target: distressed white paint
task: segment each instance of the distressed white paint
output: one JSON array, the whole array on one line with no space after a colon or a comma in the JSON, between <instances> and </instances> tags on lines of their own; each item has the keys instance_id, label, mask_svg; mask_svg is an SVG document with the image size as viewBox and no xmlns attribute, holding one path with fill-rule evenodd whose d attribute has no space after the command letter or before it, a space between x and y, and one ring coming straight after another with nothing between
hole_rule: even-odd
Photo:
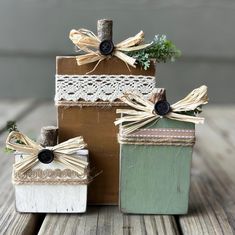
<instances>
[{"instance_id":1,"label":"distressed white paint","mask_svg":"<svg viewBox=\"0 0 235 235\"><path fill-rule=\"evenodd\" d=\"M27 212L36 213L34 212L43 213L82 213L86 211L87 199L87 185L47 185L29 184L31 185L24 184L19 185L15 185L16 210L19 212ZM44 164L40 163L33 169L65 169L63 165L53 162L49 164ZM75 156L79 156L88 161L88 150L79 150ZM15 156L15 161L20 161L20 153Z\"/></svg>"}]
</instances>

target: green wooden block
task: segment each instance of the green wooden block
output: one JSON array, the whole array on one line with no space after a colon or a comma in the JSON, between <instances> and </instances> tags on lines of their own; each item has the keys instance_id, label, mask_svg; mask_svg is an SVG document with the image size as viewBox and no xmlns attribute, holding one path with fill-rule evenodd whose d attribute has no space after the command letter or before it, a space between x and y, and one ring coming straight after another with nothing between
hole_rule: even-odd
<instances>
[{"instance_id":1,"label":"green wooden block","mask_svg":"<svg viewBox=\"0 0 235 235\"><path fill-rule=\"evenodd\" d=\"M147 145L121 144L120 159L120 210L125 213L146 214L187 214L190 183L190 173L192 154L192 146L177 146L155 145ZM194 130L195 124L171 120L164 118L155 123L145 128L156 128L187 129Z\"/></svg>"}]
</instances>

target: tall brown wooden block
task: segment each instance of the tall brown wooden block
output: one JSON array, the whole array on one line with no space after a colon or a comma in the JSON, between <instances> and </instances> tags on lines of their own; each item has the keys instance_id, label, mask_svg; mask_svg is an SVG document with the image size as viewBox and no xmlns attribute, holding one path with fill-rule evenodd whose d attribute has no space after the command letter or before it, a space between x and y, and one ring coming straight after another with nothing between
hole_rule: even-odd
<instances>
[{"instance_id":1,"label":"tall brown wooden block","mask_svg":"<svg viewBox=\"0 0 235 235\"><path fill-rule=\"evenodd\" d=\"M128 68L124 62L115 57L102 61L96 69L91 73L85 74L93 69L96 63L92 63L84 65L78 66L75 57L71 56L67 57L57 57L57 65L56 74L57 80L56 97L58 108L58 116L59 138L60 142L79 135L82 135L88 144L90 155L91 167L103 172L89 185L88 192L88 203L93 204L118 204L119 172L119 146L117 140L117 135L118 129L113 123L116 118L116 109L125 105L117 99L110 101L100 99L92 102L85 99L78 99L70 98L64 99L57 94L65 92L61 83L66 82L66 89L75 94L80 88L73 79L82 79L86 84L86 79L93 79L97 81L96 77L100 75L103 80L110 78L116 85L110 93L116 92L120 85L127 89L131 89L138 83L137 78L143 81L143 90L141 85L139 91L146 95L147 90L151 91L151 86L155 86L155 66L153 62L147 71L140 68ZM94 84L90 84L91 89L87 89L87 93L92 92ZM104 86L101 80L100 86ZM128 84L127 78L131 81ZM67 96L70 97L71 93ZM118 86L116 82L120 84Z\"/></svg>"}]
</instances>

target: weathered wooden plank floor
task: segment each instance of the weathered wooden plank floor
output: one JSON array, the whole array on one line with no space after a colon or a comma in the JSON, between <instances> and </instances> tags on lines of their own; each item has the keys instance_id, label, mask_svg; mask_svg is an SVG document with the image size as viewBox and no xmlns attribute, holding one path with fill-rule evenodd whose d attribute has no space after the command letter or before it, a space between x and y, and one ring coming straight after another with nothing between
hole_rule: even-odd
<instances>
[{"instance_id":1,"label":"weathered wooden plank floor","mask_svg":"<svg viewBox=\"0 0 235 235\"><path fill-rule=\"evenodd\" d=\"M7 234L11 235L20 234L24 235L37 234L43 235L78 234L99 234L103 235L116 234L182 234L191 235L224 234L226 235L235 234L235 124L235 106L222 107L212 106L207 108L203 113L207 120L205 124L197 126L197 142L194 151L192 171L190 201L190 207L188 215L178 216L154 216L124 215L119 212L118 208L113 206L101 207L89 207L87 213L82 215L50 214L20 214L15 212L14 203L14 191L11 182L11 169L13 161L13 157L4 153L4 144L7 133L3 128L7 120L16 120L18 124L19 129L34 139L38 136L41 126L56 123L56 114L55 109L52 103L39 103L28 100L23 101L0 101L0 146L1 150L0 167L0 235Z\"/></svg>"}]
</instances>

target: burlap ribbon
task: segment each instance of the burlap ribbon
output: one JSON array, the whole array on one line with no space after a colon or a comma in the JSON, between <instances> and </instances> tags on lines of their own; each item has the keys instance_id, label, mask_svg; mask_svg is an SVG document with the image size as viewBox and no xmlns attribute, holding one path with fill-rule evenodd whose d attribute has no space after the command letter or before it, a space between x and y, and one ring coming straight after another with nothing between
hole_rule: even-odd
<instances>
[{"instance_id":1,"label":"burlap ribbon","mask_svg":"<svg viewBox=\"0 0 235 235\"><path fill-rule=\"evenodd\" d=\"M158 121L162 117L155 112L154 108L154 104L150 101L145 99L141 96L136 94L130 93L125 93L123 97L120 97L122 101L127 104L134 109L118 109L115 111L123 116L114 122L116 126L122 124L122 134L128 134L154 121ZM204 118L185 114L183 113L188 112L192 112L190 111L198 112L201 110L201 106L208 103L207 89L208 88L204 85L194 90L190 93L183 99L172 105L171 106L171 111L163 117L170 119L187 122L191 122L196 124L204 122Z\"/></svg>"},{"instance_id":2,"label":"burlap ribbon","mask_svg":"<svg viewBox=\"0 0 235 235\"><path fill-rule=\"evenodd\" d=\"M93 32L86 29L82 29L76 30L74 29L70 31L69 37L75 45L79 50L84 52L86 54L76 56L77 64L81 65L98 61L94 69L93 70L96 68L101 61L108 57L110 57L110 55L106 56L101 54L98 49L101 42L99 39ZM145 32L141 31L133 37L131 37L115 45L114 52L113 50L112 56L116 56L127 64L128 64L133 67L136 67L136 59L125 54L124 52L134 51L143 49L147 47L152 44L146 44L140 45L144 40L144 33Z\"/></svg>"},{"instance_id":3,"label":"burlap ribbon","mask_svg":"<svg viewBox=\"0 0 235 235\"><path fill-rule=\"evenodd\" d=\"M13 131L8 136L6 142L6 147L12 150L17 151L26 155L20 161L14 164L14 169L15 173L24 173L31 169L39 163L38 156L39 151L43 150L44 148L29 138L25 135L19 132ZM54 161L63 164L67 168L72 170L76 172L81 176L85 176L88 163L81 159L76 158L70 155L75 153L79 150L84 148L88 145L84 142L83 137L76 137L57 145L49 148L53 152L54 156Z\"/></svg>"}]
</instances>

